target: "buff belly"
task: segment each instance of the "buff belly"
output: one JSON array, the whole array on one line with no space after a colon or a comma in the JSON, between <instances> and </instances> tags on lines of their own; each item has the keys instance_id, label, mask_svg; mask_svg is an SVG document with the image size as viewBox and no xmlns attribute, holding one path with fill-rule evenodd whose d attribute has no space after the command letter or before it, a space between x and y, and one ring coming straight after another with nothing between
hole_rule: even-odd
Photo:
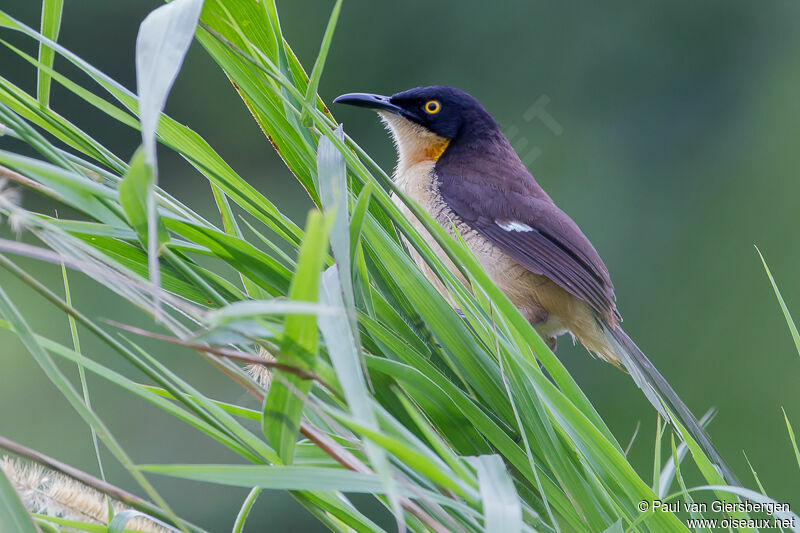
<instances>
[{"instance_id":1,"label":"buff belly","mask_svg":"<svg viewBox=\"0 0 800 533\"><path fill-rule=\"evenodd\" d=\"M436 190L436 182L433 172L435 161L427 160L411 165L395 176L395 181L402 191L412 198L444 228L453 235L453 225L495 283L545 339L552 339L564 333L570 332L591 352L610 362L617 364L616 357L588 304L569 293L545 277L533 273L520 265L485 238L459 219L441 199ZM423 226L398 197L393 195L393 201L447 265L451 271L464 281L458 270ZM409 246L411 257L436 288L451 304L455 304L444 286L413 247Z\"/></svg>"}]
</instances>

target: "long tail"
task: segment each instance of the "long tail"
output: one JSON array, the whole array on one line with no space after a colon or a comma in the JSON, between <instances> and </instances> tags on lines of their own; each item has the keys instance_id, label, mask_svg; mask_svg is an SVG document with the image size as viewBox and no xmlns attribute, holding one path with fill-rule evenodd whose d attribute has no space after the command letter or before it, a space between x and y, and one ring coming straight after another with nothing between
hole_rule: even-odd
<instances>
[{"instance_id":1,"label":"long tail","mask_svg":"<svg viewBox=\"0 0 800 533\"><path fill-rule=\"evenodd\" d=\"M724 461L695 417L662 375L645 355L623 330L619 326L612 328L604 326L604 332L625 368L631 375L637 385L645 394L648 399L666 419L671 420L664 408L665 405L702 449L705 454L718 469L723 478L731 485L741 486L739 481Z\"/></svg>"}]
</instances>

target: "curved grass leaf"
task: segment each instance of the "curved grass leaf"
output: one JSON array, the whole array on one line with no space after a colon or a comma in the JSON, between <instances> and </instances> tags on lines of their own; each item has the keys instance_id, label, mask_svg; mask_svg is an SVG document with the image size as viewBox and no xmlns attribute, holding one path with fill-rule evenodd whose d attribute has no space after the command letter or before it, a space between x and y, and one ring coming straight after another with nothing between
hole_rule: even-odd
<instances>
[{"instance_id":1,"label":"curved grass leaf","mask_svg":"<svg viewBox=\"0 0 800 533\"><path fill-rule=\"evenodd\" d=\"M63 7L63 0L44 0L42 4L41 27L41 33L45 36L55 41L58 37L60 26ZM44 107L49 107L50 87L50 75L45 71L39 70L37 80L37 94L39 103ZM40 44L39 49L39 61L48 66L52 66L54 60L55 52L44 44Z\"/></svg>"},{"instance_id":2,"label":"curved grass leaf","mask_svg":"<svg viewBox=\"0 0 800 533\"><path fill-rule=\"evenodd\" d=\"M302 120L303 124L308 126L314 123L307 110L316 102L319 84L330 47L335 29L341 9L342 0L336 0L336 1L325 31L318 56L313 67L306 90L305 98L306 110L303 111Z\"/></svg>"},{"instance_id":3,"label":"curved grass leaf","mask_svg":"<svg viewBox=\"0 0 800 533\"><path fill-rule=\"evenodd\" d=\"M357 493L381 492L383 488L379 478L374 475L355 472L344 469L337 469L290 465L286 466L236 465L192 465L171 464L167 465L138 465L140 471L225 485L251 488L255 486L264 489L325 491L337 491Z\"/></svg>"},{"instance_id":4,"label":"curved grass leaf","mask_svg":"<svg viewBox=\"0 0 800 533\"><path fill-rule=\"evenodd\" d=\"M152 178L145 195L145 210L147 225L147 245L149 262L150 280L154 288L153 295L156 318L160 313L159 289L160 285L160 270L158 266L159 244L159 231L155 197L152 187L158 180L156 156L156 130L170 90L177 76L188 48L192 41L204 0L175 0L152 11L141 24L136 43L136 59L137 89L145 163L150 169Z\"/></svg>"},{"instance_id":5,"label":"curved grass leaf","mask_svg":"<svg viewBox=\"0 0 800 533\"><path fill-rule=\"evenodd\" d=\"M295 375L276 371L276 378L282 379L274 379L264 405L263 432L285 464L291 464L306 398L313 384L310 380L302 380ZM309 214L306 230L306 237L300 250L296 269L289 292L289 297L296 301L317 302L319 295L320 273L327 255L330 220L317 211L313 211ZM282 362L314 372L318 348L318 332L316 316L293 314L286 318L281 346Z\"/></svg>"},{"instance_id":6,"label":"curved grass leaf","mask_svg":"<svg viewBox=\"0 0 800 533\"><path fill-rule=\"evenodd\" d=\"M136 232L143 246L148 250L148 218L147 209L148 196L154 184L153 168L146 163L144 150L140 147L134 154L125 177L119 184L119 201L131 226ZM169 241L169 235L161 218L156 215L156 233L157 243L156 247L159 252L164 244Z\"/></svg>"},{"instance_id":7,"label":"curved grass leaf","mask_svg":"<svg viewBox=\"0 0 800 533\"><path fill-rule=\"evenodd\" d=\"M192 41L203 4L203 0L175 0L152 11L141 23L136 43L136 58L137 92L139 99L139 114L142 126L143 145L146 157L146 163L152 167L156 167L156 133L159 119L166 103L167 97L180 69L187 51Z\"/></svg>"},{"instance_id":8,"label":"curved grass leaf","mask_svg":"<svg viewBox=\"0 0 800 533\"><path fill-rule=\"evenodd\" d=\"M522 511L516 490L501 458L497 455L485 455L469 459L477 473L484 515L484 530L488 533L510 533L521 532L523 528Z\"/></svg>"},{"instance_id":9,"label":"curved grass leaf","mask_svg":"<svg viewBox=\"0 0 800 533\"><path fill-rule=\"evenodd\" d=\"M0 469L0 533L37 533L37 528L11 483L6 476L2 469Z\"/></svg>"},{"instance_id":10,"label":"curved grass leaf","mask_svg":"<svg viewBox=\"0 0 800 533\"><path fill-rule=\"evenodd\" d=\"M154 522L161 526L174 531L174 529L142 512L130 509L128 509L116 514L108 525L107 533L125 533L127 524L132 520L136 518L144 518Z\"/></svg>"},{"instance_id":11,"label":"curved grass leaf","mask_svg":"<svg viewBox=\"0 0 800 533\"><path fill-rule=\"evenodd\" d=\"M369 429L378 430L378 423L373 409L358 345L354 337L355 328L351 329L353 321L348 318L355 315L354 306L346 306L341 293L346 292L340 284L339 266L332 266L322 274L320 302L340 310L339 314L321 315L316 319L328 349L330 359L353 417ZM364 444L365 451L382 482L397 520L398 528L401 533L405 530L402 507L387 455L383 449L367 438ZM340 242L339 252L349 257L349 247L347 242ZM340 229L346 233L346 223ZM332 244L337 239L331 238Z\"/></svg>"},{"instance_id":12,"label":"curved grass leaf","mask_svg":"<svg viewBox=\"0 0 800 533\"><path fill-rule=\"evenodd\" d=\"M765 260L759 249L756 246L757 253L758 253L780 306L798 353L800 355L800 334L788 308Z\"/></svg>"},{"instance_id":13,"label":"curved grass leaf","mask_svg":"<svg viewBox=\"0 0 800 533\"><path fill-rule=\"evenodd\" d=\"M254 504L262 489L259 487L252 488L242 505L234 523L232 533L242 533L245 523Z\"/></svg>"}]
</instances>

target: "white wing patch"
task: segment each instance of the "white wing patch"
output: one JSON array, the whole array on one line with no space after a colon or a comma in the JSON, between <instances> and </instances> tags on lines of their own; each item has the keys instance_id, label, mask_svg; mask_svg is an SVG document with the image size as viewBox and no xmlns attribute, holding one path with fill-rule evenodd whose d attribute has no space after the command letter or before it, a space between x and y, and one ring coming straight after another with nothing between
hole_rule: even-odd
<instances>
[{"instance_id":1,"label":"white wing patch","mask_svg":"<svg viewBox=\"0 0 800 533\"><path fill-rule=\"evenodd\" d=\"M528 232L533 231L533 228L526 224L518 221L506 221L496 220L495 223L505 231L514 232Z\"/></svg>"}]
</instances>

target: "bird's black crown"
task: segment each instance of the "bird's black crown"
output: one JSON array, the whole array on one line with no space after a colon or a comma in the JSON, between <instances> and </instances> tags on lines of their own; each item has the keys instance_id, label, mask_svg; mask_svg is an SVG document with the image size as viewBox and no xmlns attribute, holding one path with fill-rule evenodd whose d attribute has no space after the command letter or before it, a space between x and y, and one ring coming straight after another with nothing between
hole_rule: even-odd
<instances>
[{"instance_id":1,"label":"bird's black crown","mask_svg":"<svg viewBox=\"0 0 800 533\"><path fill-rule=\"evenodd\" d=\"M440 85L414 88L387 97L373 94L358 93L344 94L333 101L395 113L417 124L442 137L451 140L461 137L479 134L499 129L496 122L476 99L464 91L453 87Z\"/></svg>"}]
</instances>

